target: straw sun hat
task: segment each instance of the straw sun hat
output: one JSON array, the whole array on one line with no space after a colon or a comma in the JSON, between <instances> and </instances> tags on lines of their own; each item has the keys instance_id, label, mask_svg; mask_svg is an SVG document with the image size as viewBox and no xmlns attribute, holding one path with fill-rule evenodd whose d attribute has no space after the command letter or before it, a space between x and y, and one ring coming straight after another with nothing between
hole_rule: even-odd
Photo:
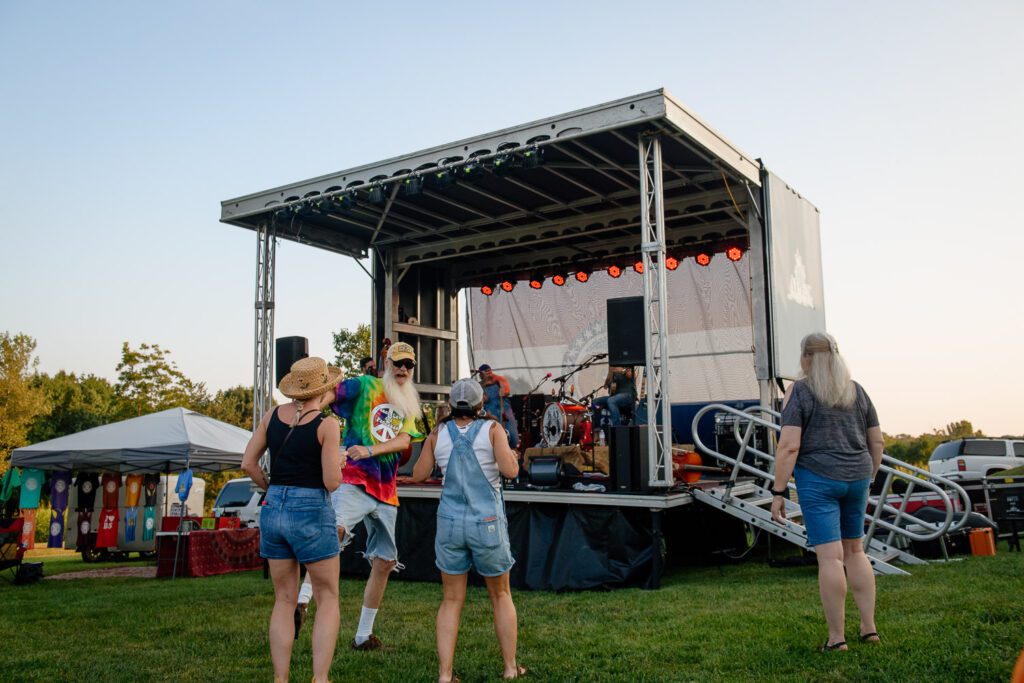
<instances>
[{"instance_id":1,"label":"straw sun hat","mask_svg":"<svg viewBox=\"0 0 1024 683\"><path fill-rule=\"evenodd\" d=\"M319 396L337 385L342 377L342 371L336 367L328 366L324 359L317 357L307 357L299 360L292 364L290 371L281 381L278 388L286 397L297 400L303 400Z\"/></svg>"}]
</instances>

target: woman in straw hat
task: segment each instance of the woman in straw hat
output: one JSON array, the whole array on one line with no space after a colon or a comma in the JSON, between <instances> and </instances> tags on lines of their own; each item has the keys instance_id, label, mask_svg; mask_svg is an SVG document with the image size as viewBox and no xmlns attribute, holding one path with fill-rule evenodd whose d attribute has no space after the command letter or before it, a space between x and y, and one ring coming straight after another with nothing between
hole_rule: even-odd
<instances>
[{"instance_id":1,"label":"woman in straw hat","mask_svg":"<svg viewBox=\"0 0 1024 683\"><path fill-rule=\"evenodd\" d=\"M437 531L435 541L436 564L442 575L443 597L437 617L438 680L443 683L455 680L452 667L461 613L466 594L468 572L472 566L484 577L492 605L495 629L504 662L503 679L519 678L527 671L517 663L517 615L510 591L509 572L514 562L511 553L499 474L511 478L518 474L517 456L510 448L506 432L498 422L483 417L484 392L479 383L470 379L460 379L453 385L449 400L451 411L425 441L421 455L414 467L413 480L423 481L430 475L436 462L445 476L437 516Z\"/></svg>"},{"instance_id":2,"label":"woman in straw hat","mask_svg":"<svg viewBox=\"0 0 1024 683\"><path fill-rule=\"evenodd\" d=\"M334 400L335 388L341 379L341 370L330 366L321 358L311 357L296 361L280 383L279 390L293 401L266 412L245 450L242 467L258 486L267 490L260 518L260 554L268 561L275 591L275 602L270 621L269 636L275 680L287 681L294 635L293 617L296 606L300 563L306 565L319 606L312 634L314 682L327 681L339 629L338 583L339 571L339 543L334 512L328 495L341 483L340 428L337 420L324 418L320 412ZM267 448L270 452L270 473L269 478L258 463Z\"/></svg>"},{"instance_id":3,"label":"woman in straw hat","mask_svg":"<svg viewBox=\"0 0 1024 683\"><path fill-rule=\"evenodd\" d=\"M821 651L848 650L844 635L846 591L851 588L860 616L860 642L880 643L875 624L875 583L873 570L862 544L869 485L880 468L883 452L883 439L876 410L864 389L852 379L834 339L824 332L808 334L801 342L801 379L790 386L784 397L781 434L776 456L772 516L782 522L785 498L789 497L788 480L793 473L809 542L817 556L819 589L829 633Z\"/></svg>"}]
</instances>

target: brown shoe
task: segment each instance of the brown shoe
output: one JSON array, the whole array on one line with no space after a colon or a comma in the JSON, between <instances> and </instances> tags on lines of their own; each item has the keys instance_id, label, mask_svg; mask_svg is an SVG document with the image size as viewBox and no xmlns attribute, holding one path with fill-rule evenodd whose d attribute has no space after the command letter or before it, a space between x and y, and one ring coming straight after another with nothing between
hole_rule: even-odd
<instances>
[{"instance_id":1,"label":"brown shoe","mask_svg":"<svg viewBox=\"0 0 1024 683\"><path fill-rule=\"evenodd\" d=\"M357 644L354 638L351 644L351 649L359 651L372 651L382 649L382 643L376 635L371 634L366 641L361 644Z\"/></svg>"},{"instance_id":2,"label":"brown shoe","mask_svg":"<svg viewBox=\"0 0 1024 683\"><path fill-rule=\"evenodd\" d=\"M294 639L297 640L302 626L306 619L308 603L298 603L295 610L294 617L294 622L295 630Z\"/></svg>"}]
</instances>

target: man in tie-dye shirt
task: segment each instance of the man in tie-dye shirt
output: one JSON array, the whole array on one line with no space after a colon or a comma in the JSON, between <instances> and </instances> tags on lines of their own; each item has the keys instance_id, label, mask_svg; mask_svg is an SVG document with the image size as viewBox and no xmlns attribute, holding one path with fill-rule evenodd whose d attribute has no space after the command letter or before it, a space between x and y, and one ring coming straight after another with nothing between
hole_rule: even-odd
<instances>
[{"instance_id":1,"label":"man in tie-dye shirt","mask_svg":"<svg viewBox=\"0 0 1024 683\"><path fill-rule=\"evenodd\" d=\"M363 375L345 381L338 385L332 410L345 419L346 427L342 440L343 455L347 458L342 473L343 484L331 495L343 548L351 542L355 528L361 521L366 531L366 559L371 563L371 573L365 589L361 616L352 647L358 650L380 649L382 643L372 632L375 617L383 596L390 572L399 567L395 535L398 501L396 481L400 455L412 442L423 438L415 422L421 416L418 392L412 380L416 354L409 344L400 341L390 347L383 377ZM299 623L311 595L311 587L304 585L299 597Z\"/></svg>"}]
</instances>

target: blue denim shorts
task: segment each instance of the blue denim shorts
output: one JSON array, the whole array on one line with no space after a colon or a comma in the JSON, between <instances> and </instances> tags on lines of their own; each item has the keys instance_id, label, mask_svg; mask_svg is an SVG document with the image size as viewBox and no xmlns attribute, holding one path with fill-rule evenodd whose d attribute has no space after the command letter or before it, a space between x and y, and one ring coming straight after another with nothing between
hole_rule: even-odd
<instances>
[{"instance_id":1,"label":"blue denim shorts","mask_svg":"<svg viewBox=\"0 0 1024 683\"><path fill-rule=\"evenodd\" d=\"M345 530L342 548L346 547L354 540L356 527L361 521L367 534L364 557L369 563L378 558L387 561L398 562L398 552L395 537L395 531L398 511L397 507L380 501L366 493L361 486L343 483L331 496L331 502L334 508L338 526ZM395 571L403 568L401 564L396 564Z\"/></svg>"},{"instance_id":2,"label":"blue denim shorts","mask_svg":"<svg viewBox=\"0 0 1024 683\"><path fill-rule=\"evenodd\" d=\"M858 539L864 535L865 513L870 482L869 478L852 481L839 481L819 475L806 468L797 466L794 470L799 505L803 514L809 546L815 546L847 539Z\"/></svg>"},{"instance_id":3,"label":"blue denim shorts","mask_svg":"<svg viewBox=\"0 0 1024 683\"><path fill-rule=\"evenodd\" d=\"M444 574L459 575L467 573L472 565L482 577L494 577L503 575L510 570L514 563L511 552L506 519L498 518L482 522L470 519L456 519L438 515L435 542L436 567Z\"/></svg>"},{"instance_id":4,"label":"blue denim shorts","mask_svg":"<svg viewBox=\"0 0 1024 683\"><path fill-rule=\"evenodd\" d=\"M294 559L303 564L309 564L336 556L340 551L334 511L330 504L328 492L324 489L270 485L260 515L260 555L266 559L281 560Z\"/></svg>"}]
</instances>

